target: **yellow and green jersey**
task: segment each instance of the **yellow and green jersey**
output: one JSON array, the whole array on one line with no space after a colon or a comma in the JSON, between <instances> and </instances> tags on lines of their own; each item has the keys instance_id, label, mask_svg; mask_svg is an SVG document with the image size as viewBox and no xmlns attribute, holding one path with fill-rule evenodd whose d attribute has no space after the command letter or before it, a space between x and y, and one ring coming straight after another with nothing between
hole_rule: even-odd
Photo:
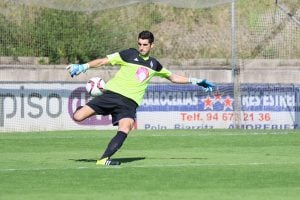
<instances>
[{"instance_id":1,"label":"yellow and green jersey","mask_svg":"<svg viewBox=\"0 0 300 200\"><path fill-rule=\"evenodd\" d=\"M151 57L143 58L136 49L131 48L126 50L112 54L108 55L107 56L109 60L112 65L119 65L120 69L113 78L106 83L106 89L120 94L135 101L139 106L142 102L143 98L148 85L152 77L157 76L166 78L170 76L171 72L163 67L155 58Z\"/></svg>"}]
</instances>

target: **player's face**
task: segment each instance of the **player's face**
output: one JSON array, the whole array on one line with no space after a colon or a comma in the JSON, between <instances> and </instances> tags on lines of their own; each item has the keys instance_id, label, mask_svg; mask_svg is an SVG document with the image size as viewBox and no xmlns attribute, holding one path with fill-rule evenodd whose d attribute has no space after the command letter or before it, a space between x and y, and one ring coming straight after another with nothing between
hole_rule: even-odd
<instances>
[{"instance_id":1,"label":"player's face","mask_svg":"<svg viewBox=\"0 0 300 200\"><path fill-rule=\"evenodd\" d=\"M138 49L140 54L144 56L148 56L152 47L152 44L150 44L148 39L138 39Z\"/></svg>"}]
</instances>

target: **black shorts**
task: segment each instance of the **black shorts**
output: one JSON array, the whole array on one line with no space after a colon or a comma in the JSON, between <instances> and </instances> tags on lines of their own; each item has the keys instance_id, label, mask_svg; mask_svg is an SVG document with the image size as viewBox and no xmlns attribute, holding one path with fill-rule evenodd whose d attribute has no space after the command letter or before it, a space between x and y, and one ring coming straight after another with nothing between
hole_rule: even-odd
<instances>
[{"instance_id":1,"label":"black shorts","mask_svg":"<svg viewBox=\"0 0 300 200\"><path fill-rule=\"evenodd\" d=\"M103 94L94 98L85 105L87 105L93 109L96 113L96 114L103 115L107 115L111 114L112 118L112 123L114 126L118 125L119 120L123 118L132 118L134 121L136 118L136 110L138 106L138 105L135 101L117 93L115 93L111 91L105 90Z\"/></svg>"}]
</instances>

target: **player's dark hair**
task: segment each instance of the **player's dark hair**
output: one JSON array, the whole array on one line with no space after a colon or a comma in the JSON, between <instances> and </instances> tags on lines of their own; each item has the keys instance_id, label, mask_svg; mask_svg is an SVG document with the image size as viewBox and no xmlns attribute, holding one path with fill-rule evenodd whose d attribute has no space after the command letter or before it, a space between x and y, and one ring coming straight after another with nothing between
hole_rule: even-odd
<instances>
[{"instance_id":1,"label":"player's dark hair","mask_svg":"<svg viewBox=\"0 0 300 200\"><path fill-rule=\"evenodd\" d=\"M138 36L138 39L148 39L150 44L154 42L154 35L149 31L145 30L145 31L140 32Z\"/></svg>"}]
</instances>

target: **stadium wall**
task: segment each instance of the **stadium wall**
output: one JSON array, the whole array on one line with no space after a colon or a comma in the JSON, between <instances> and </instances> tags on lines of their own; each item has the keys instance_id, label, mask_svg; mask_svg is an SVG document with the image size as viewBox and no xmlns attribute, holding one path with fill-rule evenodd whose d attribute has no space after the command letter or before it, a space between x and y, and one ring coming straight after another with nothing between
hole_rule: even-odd
<instances>
[{"instance_id":1,"label":"stadium wall","mask_svg":"<svg viewBox=\"0 0 300 200\"><path fill-rule=\"evenodd\" d=\"M114 75L118 68L116 67L107 66L102 68L89 70L87 73L78 77L74 78L69 77L65 69L66 65L46 65L26 64L26 65L15 63L11 63L8 59L6 64L3 58L0 65L1 81L23 81L52 82L50 81L59 82L86 82L90 77L99 76L107 81ZM300 60L243 60L245 64L241 64L243 72L240 77L240 83L291 83L300 84ZM186 61L179 65L170 64L167 60L163 60L162 64L175 73L190 76L202 78L204 77L215 82L224 83L232 83L232 75L231 66L229 65L227 60L217 59L215 60L198 60ZM155 78L152 82L166 82L167 80L159 78Z\"/></svg>"}]
</instances>

